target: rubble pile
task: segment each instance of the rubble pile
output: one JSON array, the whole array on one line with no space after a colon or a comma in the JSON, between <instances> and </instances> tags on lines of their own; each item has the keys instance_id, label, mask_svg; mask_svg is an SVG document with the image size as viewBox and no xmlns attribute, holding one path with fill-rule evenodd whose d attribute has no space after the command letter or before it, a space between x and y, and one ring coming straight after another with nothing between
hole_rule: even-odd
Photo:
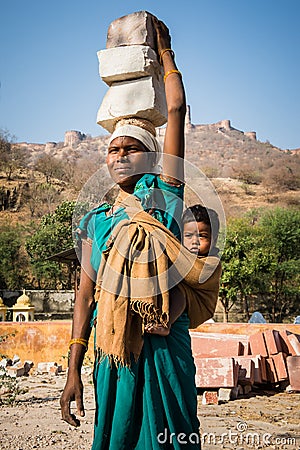
<instances>
[{"instance_id":1,"label":"rubble pile","mask_svg":"<svg viewBox=\"0 0 300 450\"><path fill-rule=\"evenodd\" d=\"M13 359L7 358L3 358L0 362L0 376L3 375L9 376L13 378L19 377L26 376L30 374L47 374L58 375L62 370L62 365L59 365L55 362L42 362L38 363L36 368L34 371L30 370L34 367L34 362L26 360L24 363L20 360L19 356L15 355Z\"/></svg>"},{"instance_id":2,"label":"rubble pile","mask_svg":"<svg viewBox=\"0 0 300 450\"><path fill-rule=\"evenodd\" d=\"M233 400L242 395L247 395L253 390L261 390L269 388L276 389L285 389L290 392L300 392L300 336L286 330L280 331L272 329L250 335L213 333L204 333L196 331L190 331L193 352L196 368L196 384L197 388L204 390L202 404L216 404Z\"/></svg>"}]
</instances>

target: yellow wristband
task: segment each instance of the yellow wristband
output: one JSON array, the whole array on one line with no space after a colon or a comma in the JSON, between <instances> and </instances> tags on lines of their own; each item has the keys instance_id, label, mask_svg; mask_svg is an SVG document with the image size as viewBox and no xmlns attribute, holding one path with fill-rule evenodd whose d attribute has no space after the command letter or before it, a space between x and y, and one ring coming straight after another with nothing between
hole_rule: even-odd
<instances>
[{"instance_id":1,"label":"yellow wristband","mask_svg":"<svg viewBox=\"0 0 300 450\"><path fill-rule=\"evenodd\" d=\"M164 78L164 82L165 82L167 77L171 74L175 73L179 75L181 78L182 76L182 75L180 71L176 69L172 69L174 70L170 70L165 73Z\"/></svg>"},{"instance_id":2,"label":"yellow wristband","mask_svg":"<svg viewBox=\"0 0 300 450\"><path fill-rule=\"evenodd\" d=\"M73 338L75 339L71 339L69 345L69 350L73 344L78 344L76 343L83 345L87 351L88 345L88 341L82 338Z\"/></svg>"},{"instance_id":3,"label":"yellow wristband","mask_svg":"<svg viewBox=\"0 0 300 450\"><path fill-rule=\"evenodd\" d=\"M159 57L160 55L160 62L162 65L162 57L165 52L170 52L170 54L171 52L173 59L175 55L173 50L170 48L165 48L167 49L163 49L160 54Z\"/></svg>"}]
</instances>

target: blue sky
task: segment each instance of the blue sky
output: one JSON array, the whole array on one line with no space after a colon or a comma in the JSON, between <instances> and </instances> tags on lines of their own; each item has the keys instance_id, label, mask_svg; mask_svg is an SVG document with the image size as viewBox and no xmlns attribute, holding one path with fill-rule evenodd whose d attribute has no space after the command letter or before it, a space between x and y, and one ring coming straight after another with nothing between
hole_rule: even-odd
<instances>
[{"instance_id":1,"label":"blue sky","mask_svg":"<svg viewBox=\"0 0 300 450\"><path fill-rule=\"evenodd\" d=\"M256 131L258 140L268 141L281 148L300 148L300 108L300 0L183 0L144 1L56 0L49 1L35 0L0 0L1 11L0 44L0 128L8 130L19 141L42 143L50 141L63 141L65 131L73 129L95 136L106 133L96 122L96 114L107 88L98 75L97 51L105 48L107 28L114 19L134 11L148 10L165 22L170 29L177 64L182 72L187 94L187 100L191 107L192 123L211 123L230 118L233 127L246 131Z\"/></svg>"}]
</instances>

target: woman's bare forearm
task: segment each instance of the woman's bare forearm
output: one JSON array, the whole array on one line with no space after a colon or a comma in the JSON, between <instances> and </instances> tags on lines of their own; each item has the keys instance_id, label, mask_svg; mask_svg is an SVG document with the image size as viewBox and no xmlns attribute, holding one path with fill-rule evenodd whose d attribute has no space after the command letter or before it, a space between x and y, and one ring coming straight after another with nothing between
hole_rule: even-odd
<instances>
[{"instance_id":1,"label":"woman's bare forearm","mask_svg":"<svg viewBox=\"0 0 300 450\"><path fill-rule=\"evenodd\" d=\"M181 74L175 62L175 56L171 46L171 39L168 28L161 21L155 21L155 25L157 37L157 42L158 56L163 67L165 88L166 99L168 114L168 118L164 142L164 147L163 174L182 182L184 177L184 167L183 160L185 151L184 130L185 125L186 105L185 92Z\"/></svg>"},{"instance_id":2,"label":"woman's bare forearm","mask_svg":"<svg viewBox=\"0 0 300 450\"><path fill-rule=\"evenodd\" d=\"M168 119L164 143L164 155L169 155L183 159L185 155L185 145L184 132L185 124L186 106L185 93L181 74L171 71L174 70L178 70L173 58L171 52L167 52L162 56L164 71L165 74L171 73L165 79L165 89L168 112ZM167 170L171 173L169 174L179 180L183 180L183 162L172 157L166 160L167 164Z\"/></svg>"},{"instance_id":3,"label":"woman's bare forearm","mask_svg":"<svg viewBox=\"0 0 300 450\"><path fill-rule=\"evenodd\" d=\"M77 369L81 367L86 349L84 345L76 342L76 339L83 339L88 343L91 332L91 320L95 306L94 293L94 289L95 285L94 281L95 274L90 264L91 250L91 246L85 241L82 242L82 266L80 278L80 284L79 289L76 294L76 299L74 309L72 328L72 337L73 343L70 348L70 352L69 369Z\"/></svg>"},{"instance_id":4,"label":"woman's bare forearm","mask_svg":"<svg viewBox=\"0 0 300 450\"><path fill-rule=\"evenodd\" d=\"M75 303L74 310L72 330L72 339L84 339L88 343L91 332L91 321L94 309L94 301L93 296L91 297L84 295L80 295L80 290ZM81 367L86 349L85 346L79 343L73 343L70 348L69 370L75 369L79 369Z\"/></svg>"}]
</instances>

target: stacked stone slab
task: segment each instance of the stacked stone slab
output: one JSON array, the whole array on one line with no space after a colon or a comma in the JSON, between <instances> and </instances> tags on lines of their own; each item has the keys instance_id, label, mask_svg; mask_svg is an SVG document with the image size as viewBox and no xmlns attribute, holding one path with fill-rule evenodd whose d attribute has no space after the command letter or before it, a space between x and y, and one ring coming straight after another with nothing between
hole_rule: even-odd
<instances>
[{"instance_id":1,"label":"stacked stone slab","mask_svg":"<svg viewBox=\"0 0 300 450\"><path fill-rule=\"evenodd\" d=\"M98 51L99 69L100 76L109 88L103 99L97 114L97 123L111 133L113 132L116 122L122 118L135 117L150 120L156 128L167 122L167 111L163 78L162 69L156 55L156 39L153 24L153 15L145 11L140 11L121 17L110 24L108 31L106 49Z\"/></svg>"},{"instance_id":2,"label":"stacked stone slab","mask_svg":"<svg viewBox=\"0 0 300 450\"><path fill-rule=\"evenodd\" d=\"M248 395L254 385L256 390L263 389L267 386L280 389L284 388L288 391L300 392L300 334L293 333L286 330L267 329L249 335L199 332L195 330L190 330L191 343L196 369L195 381L197 387L204 390L202 400L203 404L216 404L236 399L238 395Z\"/></svg>"}]
</instances>

